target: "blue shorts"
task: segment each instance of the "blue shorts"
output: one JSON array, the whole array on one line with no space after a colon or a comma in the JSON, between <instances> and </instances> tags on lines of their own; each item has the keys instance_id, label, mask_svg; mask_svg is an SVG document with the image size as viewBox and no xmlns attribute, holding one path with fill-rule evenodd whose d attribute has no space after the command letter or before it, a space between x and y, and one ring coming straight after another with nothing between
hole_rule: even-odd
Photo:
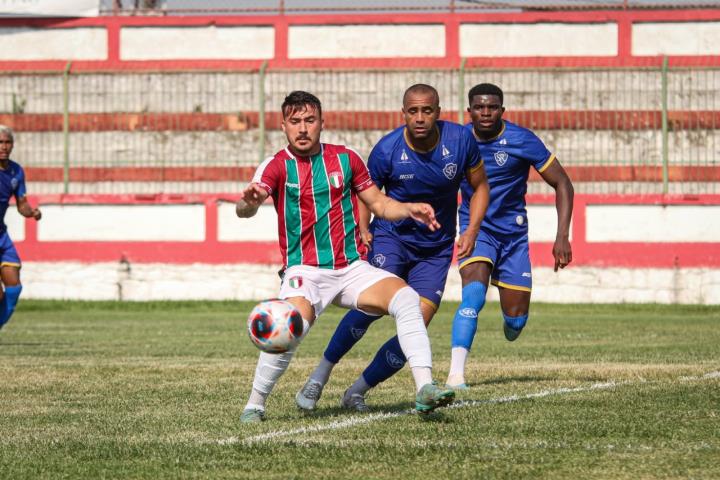
<instances>
[{"instance_id":1,"label":"blue shorts","mask_svg":"<svg viewBox=\"0 0 720 480\"><path fill-rule=\"evenodd\" d=\"M372 265L395 274L406 281L420 296L421 300L432 305L436 308L440 305L453 255L454 244L433 248L413 247L408 245L391 235L376 229L369 254L367 259Z\"/></svg>"},{"instance_id":2,"label":"blue shorts","mask_svg":"<svg viewBox=\"0 0 720 480\"><path fill-rule=\"evenodd\" d=\"M481 228L476 241L472 255L458 260L460 270L466 265L475 262L487 262L492 265L491 284L501 287L530 292L532 288L532 280L528 238L527 234L509 237L492 234Z\"/></svg>"},{"instance_id":3,"label":"blue shorts","mask_svg":"<svg viewBox=\"0 0 720 480\"><path fill-rule=\"evenodd\" d=\"M0 234L0 266L15 266L19 268L21 267L21 262L14 245L6 230L4 233Z\"/></svg>"}]
</instances>

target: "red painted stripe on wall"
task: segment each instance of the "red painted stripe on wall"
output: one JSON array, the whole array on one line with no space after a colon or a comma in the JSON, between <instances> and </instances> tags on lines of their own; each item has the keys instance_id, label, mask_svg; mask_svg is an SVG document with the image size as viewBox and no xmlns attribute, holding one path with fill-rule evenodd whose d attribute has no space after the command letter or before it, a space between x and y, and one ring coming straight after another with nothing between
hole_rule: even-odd
<instances>
[{"instance_id":1,"label":"red painted stripe on wall","mask_svg":"<svg viewBox=\"0 0 720 480\"><path fill-rule=\"evenodd\" d=\"M69 128L71 132L131 131L242 131L258 128L260 115L255 110L231 114L209 113L78 113L69 115ZM662 115L660 111L604 111L582 110L546 111L534 110L510 110L503 116L508 120L532 129L549 130L654 130L662 128ZM323 111L325 128L340 130L391 130L402 124L403 120L398 107L398 111ZM0 124L7 125L19 132L30 132L63 131L63 115L52 113L40 114L0 114ZM707 129L720 129L720 111L669 111L668 122L670 130ZM279 131L282 119L279 112L265 113L266 129ZM457 121L457 112L447 111L441 116L444 120ZM469 116L465 113L465 122L469 122Z\"/></svg>"}]
</instances>

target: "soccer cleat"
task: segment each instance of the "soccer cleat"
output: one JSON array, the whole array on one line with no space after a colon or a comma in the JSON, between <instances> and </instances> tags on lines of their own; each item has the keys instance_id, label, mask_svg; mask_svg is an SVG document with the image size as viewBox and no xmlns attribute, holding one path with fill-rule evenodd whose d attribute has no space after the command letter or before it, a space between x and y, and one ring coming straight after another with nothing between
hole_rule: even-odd
<instances>
[{"instance_id":1,"label":"soccer cleat","mask_svg":"<svg viewBox=\"0 0 720 480\"><path fill-rule=\"evenodd\" d=\"M365 399L363 395L358 393L348 394L349 389L344 392L341 402L341 407L349 410L353 410L357 412L364 413L369 412L370 409L365 402Z\"/></svg>"},{"instance_id":2,"label":"soccer cleat","mask_svg":"<svg viewBox=\"0 0 720 480\"><path fill-rule=\"evenodd\" d=\"M252 408L247 408L249 409L245 409L241 415L240 420L241 423L259 423L266 420L265 412L264 410Z\"/></svg>"},{"instance_id":3,"label":"soccer cleat","mask_svg":"<svg viewBox=\"0 0 720 480\"><path fill-rule=\"evenodd\" d=\"M518 330L516 330L511 327L506 323L505 324L504 322L503 327L505 338L509 341L513 341L517 339L522 331L522 328Z\"/></svg>"},{"instance_id":4,"label":"soccer cleat","mask_svg":"<svg viewBox=\"0 0 720 480\"><path fill-rule=\"evenodd\" d=\"M305 411L314 411L321 396L324 385L316 380L309 379L302 388L296 395L295 400L298 408Z\"/></svg>"},{"instance_id":5,"label":"soccer cleat","mask_svg":"<svg viewBox=\"0 0 720 480\"><path fill-rule=\"evenodd\" d=\"M438 408L449 405L454 401L455 393L453 389L440 387L434 382L431 384L427 384L423 386L416 396L416 402L415 406L416 410L419 414L428 414Z\"/></svg>"}]
</instances>

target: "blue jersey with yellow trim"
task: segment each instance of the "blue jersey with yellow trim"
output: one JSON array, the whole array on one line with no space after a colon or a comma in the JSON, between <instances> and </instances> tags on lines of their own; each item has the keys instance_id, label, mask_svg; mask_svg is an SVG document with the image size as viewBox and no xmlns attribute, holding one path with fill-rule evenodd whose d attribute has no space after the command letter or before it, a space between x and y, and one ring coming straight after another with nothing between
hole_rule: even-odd
<instances>
[{"instance_id":1,"label":"blue jersey with yellow trim","mask_svg":"<svg viewBox=\"0 0 720 480\"><path fill-rule=\"evenodd\" d=\"M373 221L373 228L391 233L403 241L422 247L437 246L453 242L456 235L458 191L466 171L482 165L482 160L472 133L460 125L450 122L438 121L439 137L438 142L433 149L425 153L413 150L406 139L405 126L397 128L382 138L373 149L368 160L368 167L371 177L379 188L384 188L387 195L400 202L427 202L434 208L436 218L442 227L433 233L425 226L411 219L394 222L378 218Z\"/></svg>"},{"instance_id":2,"label":"blue jersey with yellow trim","mask_svg":"<svg viewBox=\"0 0 720 480\"><path fill-rule=\"evenodd\" d=\"M541 172L547 168L555 158L536 135L529 130L507 121L503 121L503 128L497 136L489 140L476 140L477 146L483 159L490 189L490 201L481 227L495 233L507 235L527 234L528 229L525 197L530 166ZM465 180L461 185L462 201L459 213L461 232L466 229L469 221L469 201L474 191ZM465 126L468 132L473 132L472 123Z\"/></svg>"},{"instance_id":3,"label":"blue jersey with yellow trim","mask_svg":"<svg viewBox=\"0 0 720 480\"><path fill-rule=\"evenodd\" d=\"M21 166L12 160L8 160L8 165L6 169L0 168L0 233L4 233L7 228L4 221L5 214L9 206L10 199L14 196L16 200L26 195L25 178L24 172Z\"/></svg>"}]
</instances>

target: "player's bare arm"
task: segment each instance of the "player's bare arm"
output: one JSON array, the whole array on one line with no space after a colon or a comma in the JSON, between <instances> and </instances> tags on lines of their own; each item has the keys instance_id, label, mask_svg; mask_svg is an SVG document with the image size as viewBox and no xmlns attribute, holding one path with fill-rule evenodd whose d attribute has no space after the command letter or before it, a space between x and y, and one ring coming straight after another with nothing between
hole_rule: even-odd
<instances>
[{"instance_id":1,"label":"player's bare arm","mask_svg":"<svg viewBox=\"0 0 720 480\"><path fill-rule=\"evenodd\" d=\"M33 218L37 221L41 219L42 214L39 208L33 208L28 201L27 197L23 196L17 200L17 209L19 213L23 216L27 218Z\"/></svg>"},{"instance_id":2,"label":"player's bare arm","mask_svg":"<svg viewBox=\"0 0 720 480\"><path fill-rule=\"evenodd\" d=\"M359 215L359 222L358 226L362 243L369 248L372 242L373 236L369 229L369 226L371 218L371 213L367 206L361 201L358 205Z\"/></svg>"},{"instance_id":3,"label":"player's bare arm","mask_svg":"<svg viewBox=\"0 0 720 480\"><path fill-rule=\"evenodd\" d=\"M459 238L457 242L457 254L460 259L471 254L484 217L488 207L489 201L489 186L487 176L483 165L481 165L473 169L468 169L466 176L469 184L473 187L474 191L469 204L469 222L467 228Z\"/></svg>"},{"instance_id":4,"label":"player's bare arm","mask_svg":"<svg viewBox=\"0 0 720 480\"><path fill-rule=\"evenodd\" d=\"M236 205L236 213L238 217L245 218L249 218L255 215L259 208L268 197L269 195L267 191L257 183L251 183L241 192L241 196Z\"/></svg>"},{"instance_id":5,"label":"player's bare arm","mask_svg":"<svg viewBox=\"0 0 720 480\"><path fill-rule=\"evenodd\" d=\"M431 231L435 231L441 227L435 218L434 210L429 204L423 203L405 203L399 202L387 196L374 185L359 193L358 196L362 201L374 215L392 221L402 220L406 218L411 218L426 225Z\"/></svg>"},{"instance_id":6,"label":"player's bare arm","mask_svg":"<svg viewBox=\"0 0 720 480\"><path fill-rule=\"evenodd\" d=\"M556 207L558 219L556 238L552 251L555 261L554 270L565 268L572 260L572 251L569 239L570 225L572 214L574 193L574 189L571 181L565 170L556 158L548 168L543 171L541 175L545 182L555 189L556 193Z\"/></svg>"}]
</instances>

